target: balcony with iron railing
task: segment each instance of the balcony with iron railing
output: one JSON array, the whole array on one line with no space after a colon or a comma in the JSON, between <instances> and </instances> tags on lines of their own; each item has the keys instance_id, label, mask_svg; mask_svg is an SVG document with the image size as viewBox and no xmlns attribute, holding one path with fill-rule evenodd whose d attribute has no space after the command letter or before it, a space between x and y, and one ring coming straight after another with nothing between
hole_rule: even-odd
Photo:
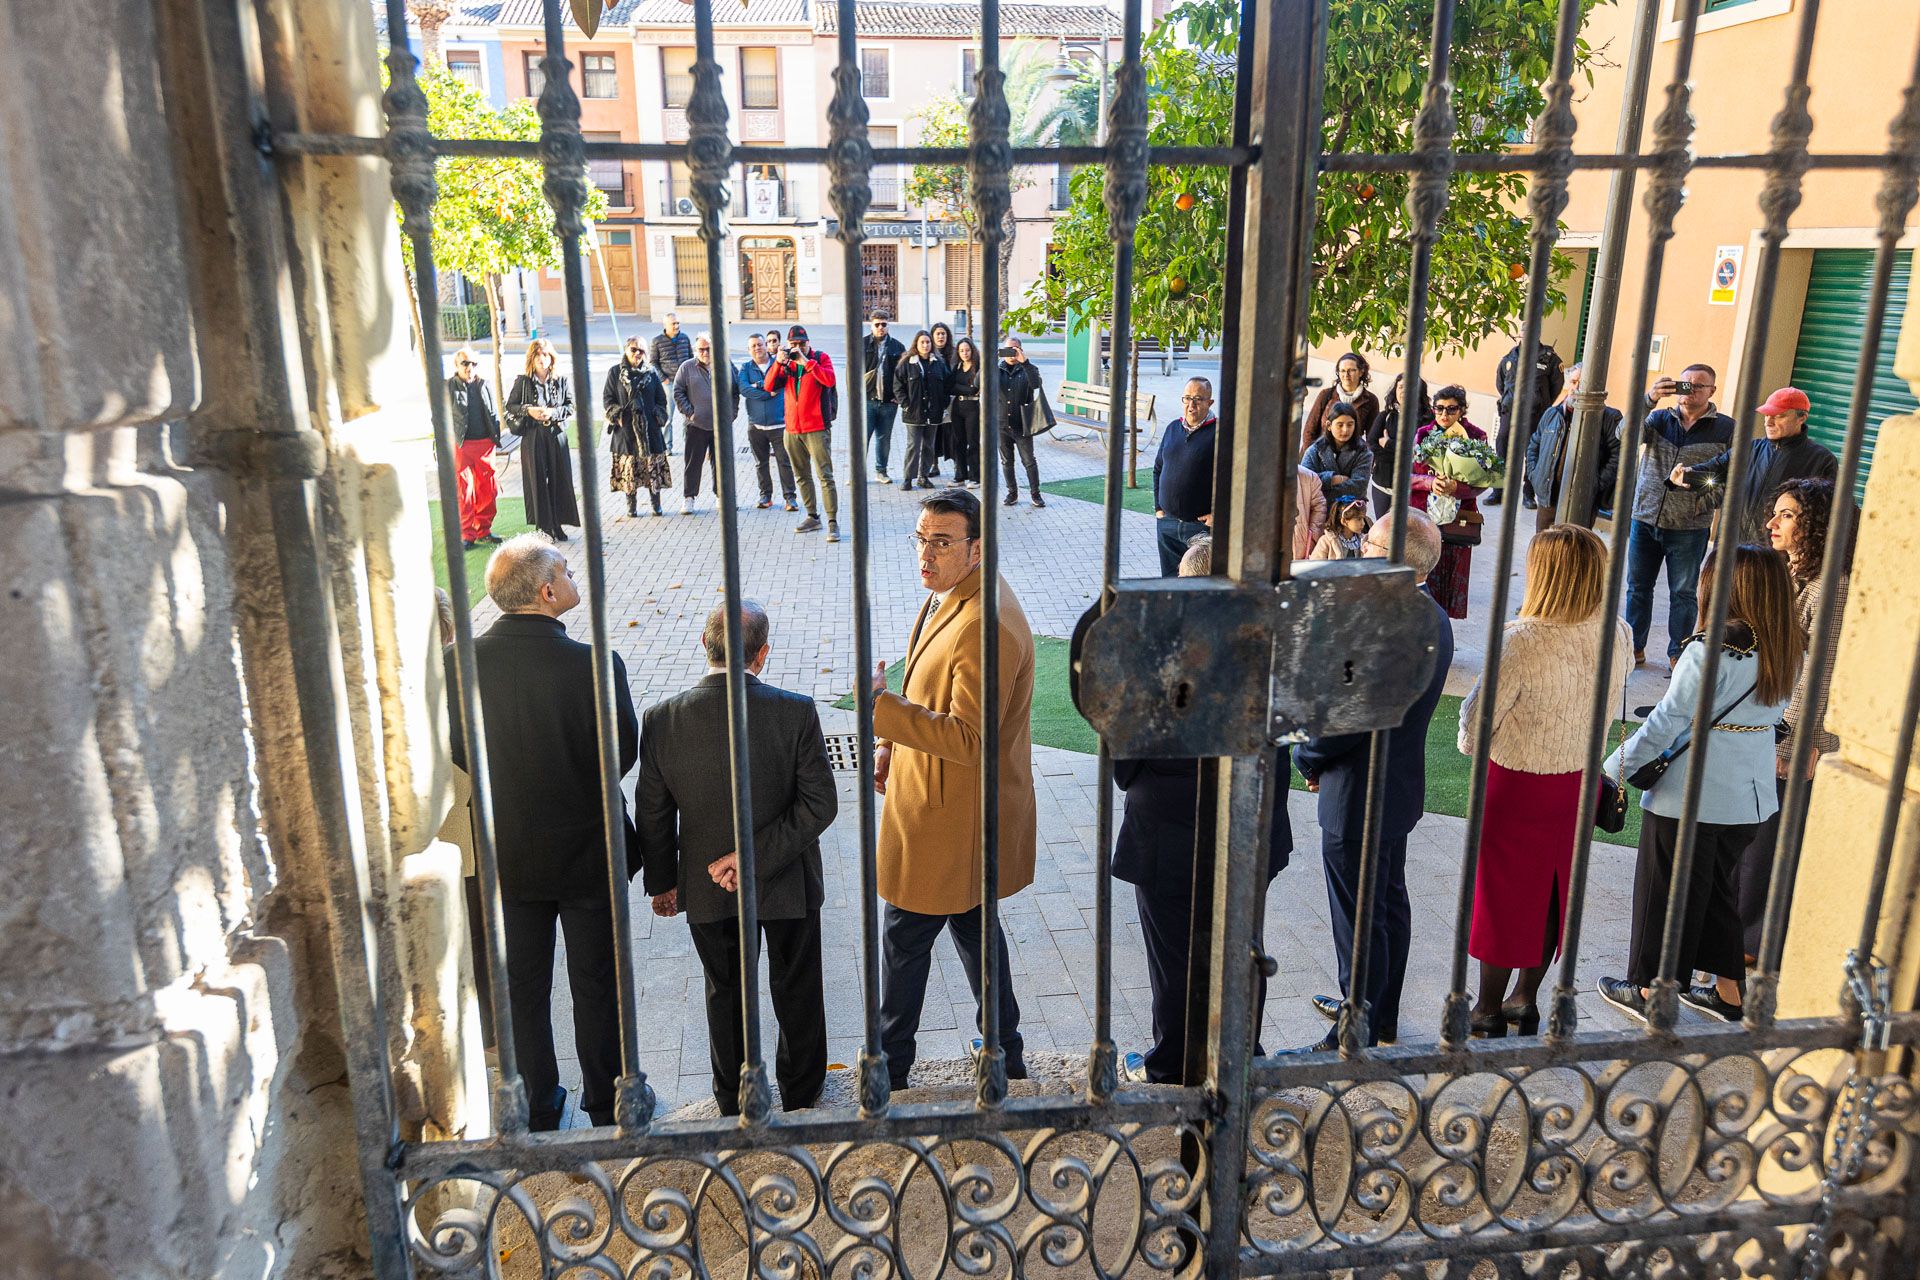
<instances>
[{"instance_id":1,"label":"balcony with iron railing","mask_svg":"<svg viewBox=\"0 0 1920 1280\"><path fill-rule=\"evenodd\" d=\"M693 76L689 73L669 73L664 76L664 106L670 110L684 110L690 100L693 89Z\"/></svg>"},{"instance_id":2,"label":"balcony with iron railing","mask_svg":"<svg viewBox=\"0 0 1920 1280\"><path fill-rule=\"evenodd\" d=\"M744 222L792 221L801 217L800 187L791 179L742 179L736 176L731 181L733 192L729 213L730 218ZM698 215L690 185L670 183L661 183L657 207L660 217L693 219Z\"/></svg>"},{"instance_id":3,"label":"balcony with iron railing","mask_svg":"<svg viewBox=\"0 0 1920 1280\"><path fill-rule=\"evenodd\" d=\"M903 208L903 186L897 174L878 172L874 172L870 177L871 207L880 210L897 211Z\"/></svg>"},{"instance_id":4,"label":"balcony with iron railing","mask_svg":"<svg viewBox=\"0 0 1920 1280\"><path fill-rule=\"evenodd\" d=\"M622 209L632 208L634 204L632 189L624 165L617 161L589 161L589 181L605 195L609 206Z\"/></svg>"}]
</instances>

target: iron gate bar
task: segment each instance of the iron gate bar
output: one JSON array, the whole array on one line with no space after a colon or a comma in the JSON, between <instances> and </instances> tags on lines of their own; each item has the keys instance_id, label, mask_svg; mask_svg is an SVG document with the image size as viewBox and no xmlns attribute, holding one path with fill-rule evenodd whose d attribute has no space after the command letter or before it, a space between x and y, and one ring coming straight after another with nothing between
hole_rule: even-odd
<instances>
[{"instance_id":1,"label":"iron gate bar","mask_svg":"<svg viewBox=\"0 0 1920 1280\"><path fill-rule=\"evenodd\" d=\"M1522 334L1506 437L1501 440L1496 422L1496 447L1504 450L1508 466L1501 482L1507 497L1520 490L1514 483L1516 466L1523 466L1533 422L1520 407L1534 404L1537 359L1554 249L1560 237L1560 216L1567 206L1573 142L1577 124L1572 107L1572 86L1583 8L1581 0L1560 0L1552 77L1545 91L1545 104L1535 123L1539 167L1528 192L1533 221ZM1441 1040L1451 1048L1466 1042L1472 1029L1467 995L1468 953L1486 811L1490 755L1502 666L1519 508L1509 507L1509 517L1501 521L1487 625L1487 638L1470 767L1469 801L1456 910L1449 992L1443 1005Z\"/></svg>"},{"instance_id":2,"label":"iron gate bar","mask_svg":"<svg viewBox=\"0 0 1920 1280\"><path fill-rule=\"evenodd\" d=\"M848 340L846 353L849 456L855 641L859 842L861 904L863 1044L859 1062L859 1097L862 1116L880 1115L887 1109L890 1084L879 1028L880 972L878 958L879 928L872 674L875 669L871 620L871 508L867 482L866 425L870 403L865 382L865 339L855 340L863 321L865 217L871 202L870 175L873 163L868 131L869 116L858 65L855 0L838 0L837 62L833 72L834 92L828 107L830 201L839 219L842 240Z\"/></svg>"},{"instance_id":3,"label":"iron gate bar","mask_svg":"<svg viewBox=\"0 0 1920 1280\"><path fill-rule=\"evenodd\" d=\"M1759 199L1764 220L1752 308L1755 316L1770 317L1777 283L1780 253L1790 216L1802 201L1801 178L1813 122L1806 105L1810 94L1808 75L1821 0L1802 0L1791 73L1783 107L1772 122L1773 156ZM1686 901L1696 854L1699 806L1704 786L1707 749L1689 752L1681 815L1661 947L1659 972L1650 989L1647 1017L1649 1035L1670 1035L1678 1012L1678 982L1676 977ZM1725 531L1714 577L1702 658L1702 693L1694 712L1689 741L1705 744L1717 711L1713 699L1735 572ZM1757 389L1769 336L1763 328L1745 353L1735 405L1734 430L1724 492L1731 496L1743 495L1759 395ZM1730 537L1737 543L1740 531L1735 523Z\"/></svg>"},{"instance_id":4,"label":"iron gate bar","mask_svg":"<svg viewBox=\"0 0 1920 1280\"><path fill-rule=\"evenodd\" d=\"M726 679L734 837L738 858L737 913L743 1058L738 1097L741 1125L763 1124L770 1112L771 1096L763 1056L759 1012L759 921L757 909L757 852L754 845L746 676L741 617L742 588L732 404L733 388L726 341L725 289L709 289L710 390L714 417L716 475L721 529L727 656ZM694 0L696 58L687 114L690 135L687 152L710 282L723 280L722 254L731 195L728 182L733 162L727 136L728 113L714 41L711 0ZM559 0L545 0L550 11L557 12Z\"/></svg>"},{"instance_id":5,"label":"iron gate bar","mask_svg":"<svg viewBox=\"0 0 1920 1280\"><path fill-rule=\"evenodd\" d=\"M572 89L558 0L545 0L544 13L547 52L542 62L545 83L536 105L541 124L539 148L544 173L543 192L554 212L562 253L562 271L576 402L576 438L582 492L579 496L588 569L588 598L602 821L606 848L622 1073L615 1085L615 1122L624 1132L643 1128L652 1118L656 1100L639 1065L638 986L634 962L624 817L604 555L593 404L586 319L588 307L580 240L586 229L583 213L587 197L586 163L579 124L580 104Z\"/></svg>"},{"instance_id":6,"label":"iron gate bar","mask_svg":"<svg viewBox=\"0 0 1920 1280\"><path fill-rule=\"evenodd\" d=\"M1899 112L1890 125L1885 175L1876 202L1881 219L1852 401L1834 491L1821 570L1821 591L1810 645L1802 662L1810 692L1794 735L1774 854L1757 970L1749 984L1747 1020L1756 1027L1772 1021L1787 920L1810 803L1816 720L1823 720L1827 698L1820 679L1839 642L1840 616L1838 584L1846 572L1856 517L1855 490L1862 460L1865 424L1882 340L1894 258L1906 221L1920 194L1920 52L1917 46L1914 69ZM1917 652L1898 734L1887 809L1883 812L1871 882L1856 949L1861 956L1873 956L1920 702L1920 656Z\"/></svg>"},{"instance_id":7,"label":"iron gate bar","mask_svg":"<svg viewBox=\"0 0 1920 1280\"><path fill-rule=\"evenodd\" d=\"M1233 401L1240 422L1251 427L1256 405L1275 429L1233 431L1231 485L1223 504L1229 513L1226 574L1237 588L1268 587L1287 578L1291 559L1279 550L1293 500L1294 436L1304 362L1293 359L1304 343L1307 244L1311 241L1326 9L1325 4L1246 1L1255 45L1249 65L1263 71L1247 88L1247 121L1267 161L1246 173L1239 306ZM1211 1043L1207 1067L1210 1108L1205 1155L1204 1250L1199 1269L1212 1280L1234 1276L1243 1224L1253 1044L1254 930L1263 894L1275 793L1286 785L1276 775L1273 750L1212 760L1218 807L1211 824L1217 834L1207 962L1213 997L1208 1012ZM1256 358L1277 336L1288 358L1277 360ZM1119 501L1118 489L1109 485L1108 501ZM1144 78L1130 87L1144 97ZM1115 351L1128 335L1115 332ZM1139 119L1145 102L1129 109Z\"/></svg>"},{"instance_id":8,"label":"iron gate bar","mask_svg":"<svg viewBox=\"0 0 1920 1280\"><path fill-rule=\"evenodd\" d=\"M1001 730L999 503L995 501L995 469L983 459L981 499L982 562L980 568L982 668L981 683L982 722L979 808L982 844L979 1020L983 1043L976 1061L976 1103L981 1109L1001 1107L1007 1096L1007 1075L999 1015L998 984L1011 978L999 972L999 918L998 897L1000 748ZM998 351L1000 335L1000 247L1006 235L1004 221L1010 210L1010 111L1000 64L1000 0L985 0L982 6L980 49L974 99L969 110L970 143L964 155L982 250L982 352ZM1000 428L999 365L987 371L983 353L980 395L982 430Z\"/></svg>"},{"instance_id":9,"label":"iron gate bar","mask_svg":"<svg viewBox=\"0 0 1920 1280\"><path fill-rule=\"evenodd\" d=\"M1631 520L1638 470L1625 456L1629 443L1642 440L1648 409L1644 396L1650 364L1650 338L1655 325L1667 243L1673 235L1675 219L1686 198L1685 182L1692 163L1691 64L1703 0L1684 0L1665 106L1656 120L1648 186L1643 198L1648 217L1646 260L1628 382L1629 391L1620 429L1622 459L1617 471L1614 507L1617 522ZM1591 822L1576 823L1559 973L1546 1033L1550 1045L1573 1037L1577 1023L1576 984L1594 832ZM1611 680L1617 629L1603 626L1588 720L1588 742L1579 795L1597 795L1605 746L1611 730L1616 695ZM1616 530L1609 547L1604 617L1618 617L1623 594L1628 537Z\"/></svg>"},{"instance_id":10,"label":"iron gate bar","mask_svg":"<svg viewBox=\"0 0 1920 1280\"><path fill-rule=\"evenodd\" d=\"M1103 201L1114 251L1113 288L1114 334L1131 338L1136 229L1147 198L1148 135L1145 78L1141 64L1142 16L1140 0L1128 0L1123 13L1123 50L1105 125L1107 147ZM1087 1098L1096 1105L1111 1096L1117 1088L1118 1064L1111 1023L1112 879L1114 756L1104 735L1098 741L1096 815L1095 1021L1087 1068ZM1120 576L1124 446L1122 431L1107 431L1099 609L1111 608ZM1119 345L1111 365L1108 423L1125 422L1132 392L1130 364L1118 358Z\"/></svg>"},{"instance_id":11,"label":"iron gate bar","mask_svg":"<svg viewBox=\"0 0 1920 1280\"><path fill-rule=\"evenodd\" d=\"M457 493L456 443L439 374L444 368L439 326L437 269L432 256L432 206L438 191L424 94L419 88L406 32L404 0L387 0L389 86L382 100L389 126L384 144L390 168L390 184L414 255L423 361L427 370L427 396L441 493ZM490 985L495 997L490 1004L499 1071L490 1099L494 1125L503 1133L514 1136L527 1130L529 1102L513 1036L490 774L478 688L466 559L447 554L448 589L454 603L454 692L471 787L476 872L479 878ZM447 549L462 541L457 503L442 502L441 536Z\"/></svg>"},{"instance_id":12,"label":"iron gate bar","mask_svg":"<svg viewBox=\"0 0 1920 1280\"><path fill-rule=\"evenodd\" d=\"M1414 175L1408 189L1407 206L1412 219L1408 331L1402 401L1419 402L1431 260L1455 165L1451 142L1457 122L1451 103L1450 56L1456 0L1435 0L1427 80L1415 125ZM1370 736L1364 819L1348 983L1336 1029L1340 1052L1347 1057L1357 1056L1366 1046L1370 1006L1364 997L1369 979L1372 923L1377 895L1385 801L1389 730L1375 730ZM1402 420L1395 441L1395 467L1389 561L1404 564L1415 430Z\"/></svg>"}]
</instances>

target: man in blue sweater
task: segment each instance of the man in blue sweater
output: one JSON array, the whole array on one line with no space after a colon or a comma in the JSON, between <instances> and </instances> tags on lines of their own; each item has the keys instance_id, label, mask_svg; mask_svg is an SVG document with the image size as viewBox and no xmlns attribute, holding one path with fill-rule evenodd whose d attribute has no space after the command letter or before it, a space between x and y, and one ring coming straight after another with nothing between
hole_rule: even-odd
<instances>
[{"instance_id":1,"label":"man in blue sweater","mask_svg":"<svg viewBox=\"0 0 1920 1280\"><path fill-rule=\"evenodd\" d=\"M1193 538L1210 530L1215 458L1216 420L1212 412L1212 385L1207 378L1193 377L1186 383L1182 397L1182 418L1166 426L1154 464L1154 503L1162 577L1176 577L1182 557Z\"/></svg>"},{"instance_id":2,"label":"man in blue sweater","mask_svg":"<svg viewBox=\"0 0 1920 1280\"><path fill-rule=\"evenodd\" d=\"M766 509L772 506L772 484L769 461L777 463L786 511L797 511L795 477L785 446L785 397L766 391L764 381L774 361L763 339L756 334L748 338L749 360L739 366L736 376L737 385L745 404L749 422L749 442L755 462L759 489L758 509Z\"/></svg>"}]
</instances>

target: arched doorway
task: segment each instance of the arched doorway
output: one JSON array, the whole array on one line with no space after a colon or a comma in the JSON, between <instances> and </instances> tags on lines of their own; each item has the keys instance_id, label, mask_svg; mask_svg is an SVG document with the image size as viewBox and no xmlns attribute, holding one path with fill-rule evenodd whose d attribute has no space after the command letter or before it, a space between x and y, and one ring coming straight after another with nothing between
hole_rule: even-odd
<instances>
[{"instance_id":1,"label":"arched doorway","mask_svg":"<svg viewBox=\"0 0 1920 1280\"><path fill-rule=\"evenodd\" d=\"M771 321L797 319L797 269L794 242L790 237L750 236L740 240L741 305L743 319Z\"/></svg>"}]
</instances>

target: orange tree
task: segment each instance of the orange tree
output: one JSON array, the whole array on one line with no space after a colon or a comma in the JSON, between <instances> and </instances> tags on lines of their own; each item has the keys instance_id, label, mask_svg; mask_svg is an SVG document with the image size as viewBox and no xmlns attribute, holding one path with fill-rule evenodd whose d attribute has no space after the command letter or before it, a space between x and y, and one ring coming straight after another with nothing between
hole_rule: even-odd
<instances>
[{"instance_id":1,"label":"orange tree","mask_svg":"<svg viewBox=\"0 0 1920 1280\"><path fill-rule=\"evenodd\" d=\"M1402 348L1412 247L1406 174L1328 174L1319 178L1310 341L1346 338L1356 347L1398 353ZM1134 335L1164 344L1212 345L1223 329L1228 175L1219 168L1150 168L1147 200L1135 240ZM1383 153L1410 150L1424 86L1431 7L1429 0L1331 0L1321 145L1326 152ZM1523 216L1526 175L1455 174L1433 257L1428 342L1432 350L1459 352L1515 327L1524 304L1529 225ZM1532 120L1546 104L1540 88L1549 76L1555 9L1554 0L1460 0L1453 35L1455 147L1471 151L1497 151L1524 141ZM1230 142L1239 13L1238 0L1190 0L1171 11L1144 42L1152 145L1217 146ZM1083 168L1071 179L1071 206L1054 228L1055 266L1009 317L1009 326L1035 333L1069 308L1084 322L1111 313L1113 256L1099 168ZM1583 41L1576 57L1583 72L1594 53ZM1549 311L1565 304L1563 291L1549 287ZM1563 279L1571 264L1556 257L1554 278Z\"/></svg>"}]
</instances>

